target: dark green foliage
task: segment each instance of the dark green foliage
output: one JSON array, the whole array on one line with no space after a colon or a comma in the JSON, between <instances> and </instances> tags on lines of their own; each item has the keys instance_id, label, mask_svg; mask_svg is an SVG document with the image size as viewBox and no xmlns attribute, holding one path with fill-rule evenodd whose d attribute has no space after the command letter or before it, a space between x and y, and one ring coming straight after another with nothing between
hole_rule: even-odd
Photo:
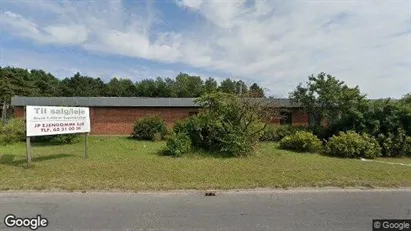
<instances>
[{"instance_id":1,"label":"dark green foliage","mask_svg":"<svg viewBox=\"0 0 411 231\"><path fill-rule=\"evenodd\" d=\"M411 105L411 93L409 93L405 95L400 99L400 103Z\"/></svg>"},{"instance_id":2,"label":"dark green foliage","mask_svg":"<svg viewBox=\"0 0 411 231\"><path fill-rule=\"evenodd\" d=\"M163 139L167 134L167 127L162 117L158 115L150 115L137 120L134 127L132 136L134 139L143 140L152 140L154 141Z\"/></svg>"},{"instance_id":3,"label":"dark green foliage","mask_svg":"<svg viewBox=\"0 0 411 231\"><path fill-rule=\"evenodd\" d=\"M58 144L71 144L80 142L80 135L78 134L63 134L54 136L53 137L51 140L51 143Z\"/></svg>"},{"instance_id":4,"label":"dark green foliage","mask_svg":"<svg viewBox=\"0 0 411 231\"><path fill-rule=\"evenodd\" d=\"M174 79L157 77L156 79L144 79L138 82L134 83L129 79L117 78L113 78L105 84L102 79L81 75L79 72L70 77L60 80L43 70L29 70L20 68L8 67L0 67L0 100L2 105L5 101L8 105L13 95L24 96L52 96L59 97L63 96L70 97L97 97L101 96L118 97L198 97L206 93L210 93L219 90L224 92L239 93L240 85L242 86L242 92L245 96L249 90L243 81L238 81L227 79L219 86L214 78L210 77L204 82L200 76L194 76L183 73L179 73ZM262 91L256 84L253 89L260 96Z\"/></svg>"},{"instance_id":5,"label":"dark green foliage","mask_svg":"<svg viewBox=\"0 0 411 231\"><path fill-rule=\"evenodd\" d=\"M411 157L411 137L409 136L408 135L405 139L405 148L406 146L405 151L405 153L406 155Z\"/></svg>"},{"instance_id":6,"label":"dark green foliage","mask_svg":"<svg viewBox=\"0 0 411 231\"><path fill-rule=\"evenodd\" d=\"M378 141L374 138L366 134L361 135L352 131L346 132L341 132L336 136L331 137L325 146L325 150L328 155L349 158L356 158L360 157L367 158L373 158L381 156L381 148L379 145Z\"/></svg>"},{"instance_id":7,"label":"dark green foliage","mask_svg":"<svg viewBox=\"0 0 411 231\"><path fill-rule=\"evenodd\" d=\"M205 93L211 93L217 91L217 85L218 87L217 81L213 78L209 77L205 82L204 86L205 90Z\"/></svg>"},{"instance_id":8,"label":"dark green foliage","mask_svg":"<svg viewBox=\"0 0 411 231\"><path fill-rule=\"evenodd\" d=\"M329 127L325 127L317 125L313 125L315 126L310 126L307 128L308 130L313 132L314 136L315 135L321 140L322 140L324 144L330 137L335 134ZM338 131L337 132L338 134Z\"/></svg>"},{"instance_id":9,"label":"dark green foliage","mask_svg":"<svg viewBox=\"0 0 411 231\"><path fill-rule=\"evenodd\" d=\"M250 97L261 98L265 96L264 94L264 90L256 83L254 83L250 86L249 95Z\"/></svg>"},{"instance_id":10,"label":"dark green foliage","mask_svg":"<svg viewBox=\"0 0 411 231\"><path fill-rule=\"evenodd\" d=\"M244 100L240 100L236 95L223 93L215 93L205 95L196 101L203 109L198 115L176 123L173 129L175 133L183 133L190 137L193 146L216 153L226 153L235 156L242 156L252 154L265 127L264 119L265 113L270 112L261 105Z\"/></svg>"},{"instance_id":11,"label":"dark green foliage","mask_svg":"<svg viewBox=\"0 0 411 231\"><path fill-rule=\"evenodd\" d=\"M43 136L39 136L33 137L31 138L32 142L39 143L48 143L57 145L66 144L72 144L80 142L81 138L79 137L82 135L78 134L61 134L57 135Z\"/></svg>"},{"instance_id":12,"label":"dark green foliage","mask_svg":"<svg viewBox=\"0 0 411 231\"><path fill-rule=\"evenodd\" d=\"M235 80L232 80L228 78L224 80L223 80L220 85L219 88L220 91L225 93L236 94L237 92L237 85Z\"/></svg>"},{"instance_id":13,"label":"dark green foliage","mask_svg":"<svg viewBox=\"0 0 411 231\"><path fill-rule=\"evenodd\" d=\"M6 122L8 123L0 123L0 144L4 145L7 144L11 144L17 142L24 141L26 136L25 135L25 124L24 120L20 119L12 119L8 121Z\"/></svg>"},{"instance_id":14,"label":"dark green foliage","mask_svg":"<svg viewBox=\"0 0 411 231\"><path fill-rule=\"evenodd\" d=\"M188 152L191 150L192 144L189 136L185 133L178 133L170 136L167 140L167 146L166 153L169 155L179 157Z\"/></svg>"},{"instance_id":15,"label":"dark green foliage","mask_svg":"<svg viewBox=\"0 0 411 231\"><path fill-rule=\"evenodd\" d=\"M281 125L270 125L268 126L267 126L262 135L260 138L260 141L279 141L285 137L291 135L295 134L298 131L307 131L310 129L307 127L299 126Z\"/></svg>"},{"instance_id":16,"label":"dark green foliage","mask_svg":"<svg viewBox=\"0 0 411 231\"><path fill-rule=\"evenodd\" d=\"M382 152L383 156L392 157L400 157L408 155L410 155L411 145L409 136L406 136L405 132L401 129L400 130L395 133L397 134L391 133L383 134L379 134L377 138L382 148Z\"/></svg>"},{"instance_id":17,"label":"dark green foliage","mask_svg":"<svg viewBox=\"0 0 411 231\"><path fill-rule=\"evenodd\" d=\"M309 76L309 80L304 87L301 83L290 95L290 98L293 102L301 104L305 112L314 116L317 121L321 121L326 117L331 125L344 114L348 111L356 108L365 101L365 95L362 95L358 87L352 88L348 87L344 82L331 75L322 72L315 76L313 75Z\"/></svg>"},{"instance_id":18,"label":"dark green foliage","mask_svg":"<svg viewBox=\"0 0 411 231\"><path fill-rule=\"evenodd\" d=\"M310 132L302 131L297 131L295 134L284 137L280 142L280 148L288 150L291 150L299 152L317 152L321 151L323 147L321 141L314 135Z\"/></svg>"},{"instance_id":19,"label":"dark green foliage","mask_svg":"<svg viewBox=\"0 0 411 231\"><path fill-rule=\"evenodd\" d=\"M389 100L378 100L364 104L356 110L350 110L338 121L330 127L330 128L334 134L340 131L354 130L358 133L368 133L378 140L382 149L383 156L405 156L404 145L405 136L411 136L411 106Z\"/></svg>"},{"instance_id":20,"label":"dark green foliage","mask_svg":"<svg viewBox=\"0 0 411 231\"><path fill-rule=\"evenodd\" d=\"M106 88L104 92L105 96L116 97L131 97L136 96L137 92L135 91L137 91L136 87L132 81L128 79L120 79L114 78L110 80L108 84L106 84Z\"/></svg>"},{"instance_id":21,"label":"dark green foliage","mask_svg":"<svg viewBox=\"0 0 411 231\"><path fill-rule=\"evenodd\" d=\"M203 129L202 125L206 123L203 122L204 118L202 117L195 116L193 117L189 117L183 120L176 121L176 122L173 127L173 132L177 133L175 134L183 133L187 134L189 136L191 140L193 145L197 147L203 147L205 143L204 138L208 135L205 133L206 129Z\"/></svg>"},{"instance_id":22,"label":"dark green foliage","mask_svg":"<svg viewBox=\"0 0 411 231\"><path fill-rule=\"evenodd\" d=\"M38 95L41 96L51 97L60 95L60 87L59 89L60 80L53 76L53 75L42 70L31 70L30 73L35 86L38 90Z\"/></svg>"},{"instance_id":23,"label":"dark green foliage","mask_svg":"<svg viewBox=\"0 0 411 231\"><path fill-rule=\"evenodd\" d=\"M100 96L104 95L105 91L105 85L103 81L99 78L94 78L86 76L81 76L80 73L76 73L73 77L64 79L60 84L60 89L62 96L71 97L85 97Z\"/></svg>"},{"instance_id":24,"label":"dark green foliage","mask_svg":"<svg viewBox=\"0 0 411 231\"><path fill-rule=\"evenodd\" d=\"M180 97L198 97L202 95L204 91L204 84L200 77L198 76L191 76L187 74L183 73L180 73L176 78L176 86L178 86L177 92L177 96Z\"/></svg>"},{"instance_id":25,"label":"dark green foliage","mask_svg":"<svg viewBox=\"0 0 411 231\"><path fill-rule=\"evenodd\" d=\"M72 144L80 142L80 135L78 134L59 134L61 135L50 136L50 142L54 144Z\"/></svg>"}]
</instances>

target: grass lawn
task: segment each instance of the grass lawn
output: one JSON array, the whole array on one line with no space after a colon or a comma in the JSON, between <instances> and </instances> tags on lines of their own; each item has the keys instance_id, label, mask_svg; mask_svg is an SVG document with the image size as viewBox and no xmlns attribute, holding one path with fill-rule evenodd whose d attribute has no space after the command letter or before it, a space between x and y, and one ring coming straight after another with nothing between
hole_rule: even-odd
<instances>
[{"instance_id":1,"label":"grass lawn","mask_svg":"<svg viewBox=\"0 0 411 231\"><path fill-rule=\"evenodd\" d=\"M56 189L69 190L108 190L112 189L131 190L203 189L261 188L259 187L278 188L324 186L357 186L382 187L411 186L411 167L370 162L365 162L354 159L333 158L315 154L294 153L277 149L277 143L261 143L258 153L254 156L241 158L215 157L199 152L193 153L181 158L166 157L161 155L161 151L165 146L165 142L145 142L135 141L120 137L90 137L90 159L84 159L84 142L72 145L52 146L33 144L33 167L29 168L25 167L25 143L20 143L8 146L0 146L0 190L19 189L52 190ZM394 159L404 163L411 163L411 158ZM394 162L392 158L386 161Z\"/></svg>"}]
</instances>

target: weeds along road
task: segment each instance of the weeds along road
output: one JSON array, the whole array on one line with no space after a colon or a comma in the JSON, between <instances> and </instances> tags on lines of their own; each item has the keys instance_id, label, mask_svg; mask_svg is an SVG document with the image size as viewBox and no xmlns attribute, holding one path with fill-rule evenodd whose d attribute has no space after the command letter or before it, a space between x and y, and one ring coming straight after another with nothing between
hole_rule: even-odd
<instances>
[{"instance_id":1,"label":"weeds along road","mask_svg":"<svg viewBox=\"0 0 411 231\"><path fill-rule=\"evenodd\" d=\"M9 192L0 193L0 230L30 230L18 228L7 228L4 222L5 215L12 214L20 218L40 216L48 220L48 226L36 230L317 230L372 230L372 219L394 218L401 219L411 219L411 190L407 189L380 190L334 189L327 190L291 190L233 191L217 192L215 196L205 196L204 192L188 191L175 192L123 193L94 192L90 193L51 193L35 192L31 193Z\"/></svg>"}]
</instances>

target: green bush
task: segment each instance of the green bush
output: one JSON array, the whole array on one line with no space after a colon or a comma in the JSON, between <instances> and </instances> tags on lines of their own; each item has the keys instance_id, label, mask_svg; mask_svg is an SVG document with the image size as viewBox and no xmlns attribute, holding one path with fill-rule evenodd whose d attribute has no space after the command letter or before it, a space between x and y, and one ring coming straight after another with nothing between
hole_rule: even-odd
<instances>
[{"instance_id":1,"label":"green bush","mask_svg":"<svg viewBox=\"0 0 411 231\"><path fill-rule=\"evenodd\" d=\"M188 135L184 133L178 133L170 136L167 141L167 145L166 154L179 157L183 155L182 154L186 153L190 151L192 146L191 141Z\"/></svg>"},{"instance_id":2,"label":"green bush","mask_svg":"<svg viewBox=\"0 0 411 231\"><path fill-rule=\"evenodd\" d=\"M205 124L202 117L194 116L196 117L189 117L185 119L177 121L176 122L173 127L173 132L177 134L179 133L183 133L187 134L190 138L192 143L192 145L203 148L204 141L203 137L204 137L202 133L207 129L203 129L201 124Z\"/></svg>"},{"instance_id":3,"label":"green bush","mask_svg":"<svg viewBox=\"0 0 411 231\"><path fill-rule=\"evenodd\" d=\"M279 141L285 137L291 135L295 133L292 128L291 126L282 126L268 125L264 131L260 139L260 141Z\"/></svg>"},{"instance_id":4,"label":"green bush","mask_svg":"<svg viewBox=\"0 0 411 231\"><path fill-rule=\"evenodd\" d=\"M20 119L11 119L4 124L0 125L0 130L1 128L0 135L0 144L9 144L21 141L24 141L26 136L25 131L25 124L24 120Z\"/></svg>"},{"instance_id":5,"label":"green bush","mask_svg":"<svg viewBox=\"0 0 411 231\"><path fill-rule=\"evenodd\" d=\"M143 140L159 140L164 139L164 138L167 134L167 127L164 121L161 116L157 115L150 115L152 116L147 116L137 120L134 127L132 136L134 139Z\"/></svg>"},{"instance_id":6,"label":"green bush","mask_svg":"<svg viewBox=\"0 0 411 231\"><path fill-rule=\"evenodd\" d=\"M406 155L410 155L411 146L410 139L411 139L408 135L407 137L405 133L402 129L400 129L395 133L379 134L377 138L382 148L382 155L386 157L401 157Z\"/></svg>"},{"instance_id":7,"label":"green bush","mask_svg":"<svg viewBox=\"0 0 411 231\"><path fill-rule=\"evenodd\" d=\"M369 158L373 158L381 156L381 148L379 145L378 141L374 138L366 134L361 135L352 131L346 132L341 132L336 136L331 137L325 146L325 150L328 155L349 158L356 158L360 157Z\"/></svg>"},{"instance_id":8,"label":"green bush","mask_svg":"<svg viewBox=\"0 0 411 231\"><path fill-rule=\"evenodd\" d=\"M51 141L51 143L58 144L71 144L80 142L80 135L78 134L62 134L60 135L52 136Z\"/></svg>"},{"instance_id":9,"label":"green bush","mask_svg":"<svg viewBox=\"0 0 411 231\"><path fill-rule=\"evenodd\" d=\"M227 154L235 156L242 156L252 154L263 132L265 118L265 114L268 109L263 107L256 101L248 101L245 99L241 99L236 95L224 93L212 93L207 94L196 100L196 103L203 108L198 115L175 123L173 130L176 133L184 133L189 137L193 146L199 148L209 151L215 154Z\"/></svg>"},{"instance_id":10,"label":"green bush","mask_svg":"<svg viewBox=\"0 0 411 231\"><path fill-rule=\"evenodd\" d=\"M49 143L57 145L64 144L72 144L80 142L80 134L59 134L59 135L39 136L33 137L31 138L32 142L37 143Z\"/></svg>"},{"instance_id":11,"label":"green bush","mask_svg":"<svg viewBox=\"0 0 411 231\"><path fill-rule=\"evenodd\" d=\"M309 128L308 129L313 132L313 134L319 138L319 139L323 141L323 145L333 134L333 130L327 127L317 126L319 125L312 125L314 126L309 126Z\"/></svg>"},{"instance_id":12,"label":"green bush","mask_svg":"<svg viewBox=\"0 0 411 231\"><path fill-rule=\"evenodd\" d=\"M302 131L297 131L294 135L290 135L283 138L280 142L280 148L288 150L291 150L299 152L317 152L321 151L323 147L322 144L321 140L320 140L314 135L310 132Z\"/></svg>"},{"instance_id":13,"label":"green bush","mask_svg":"<svg viewBox=\"0 0 411 231\"><path fill-rule=\"evenodd\" d=\"M405 153L406 155L411 157L411 137L409 136L407 136L405 140L405 144L406 148L405 151L406 149Z\"/></svg>"}]
</instances>

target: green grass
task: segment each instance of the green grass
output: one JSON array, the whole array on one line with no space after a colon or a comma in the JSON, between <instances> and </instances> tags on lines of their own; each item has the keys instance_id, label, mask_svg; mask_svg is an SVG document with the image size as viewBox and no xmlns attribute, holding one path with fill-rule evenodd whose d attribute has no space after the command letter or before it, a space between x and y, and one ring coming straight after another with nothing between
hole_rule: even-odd
<instances>
[{"instance_id":1,"label":"green grass","mask_svg":"<svg viewBox=\"0 0 411 231\"><path fill-rule=\"evenodd\" d=\"M381 161L393 163L395 163L410 164L411 166L411 157L406 157L398 158L392 157L394 158L378 158L375 160Z\"/></svg>"},{"instance_id":2,"label":"green grass","mask_svg":"<svg viewBox=\"0 0 411 231\"><path fill-rule=\"evenodd\" d=\"M337 186L342 187L353 186L384 187L411 186L411 167L359 161L355 159L332 158L316 154L296 153L279 150L276 143L262 143L257 154L253 156L240 158L220 157L215 157L202 152L196 152L180 158L174 158L160 155L161 151L165 146L165 142L147 142L135 141L120 137L90 137L90 159L84 159L84 142L72 145L52 146L33 144L33 166L27 169L25 161L25 143L20 143L8 146L0 146L0 190L26 190L30 189L39 190L112 190L136 190L205 189L260 188L260 187L277 188L324 186Z\"/></svg>"}]
</instances>

